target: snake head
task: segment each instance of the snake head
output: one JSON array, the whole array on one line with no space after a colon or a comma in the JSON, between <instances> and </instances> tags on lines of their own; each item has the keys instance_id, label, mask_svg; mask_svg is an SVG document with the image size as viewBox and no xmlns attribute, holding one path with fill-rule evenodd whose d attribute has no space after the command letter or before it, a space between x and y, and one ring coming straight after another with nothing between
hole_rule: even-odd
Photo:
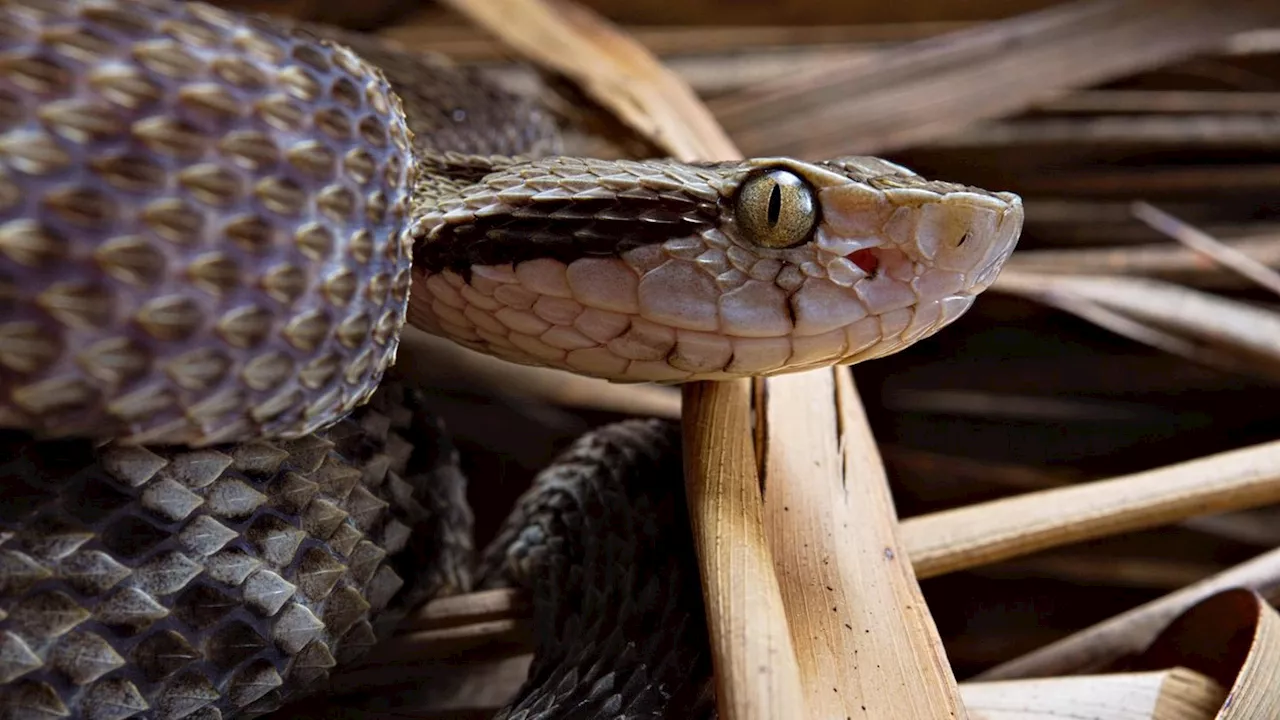
<instances>
[{"instance_id":1,"label":"snake head","mask_svg":"<svg viewBox=\"0 0 1280 720\"><path fill-rule=\"evenodd\" d=\"M947 326L969 309L977 295L989 287L1017 245L1024 216L1019 196L924 178L901 166L879 158L853 156L813 164L779 157L753 160L720 187L729 210L719 230L735 248L756 254L764 264L744 270L753 279L769 277L787 296L785 309L774 301L769 325L780 330L784 324L780 310L785 310L793 346L821 345L824 349L816 359L792 357L787 369L837 363L849 364L899 351ZM834 361L835 334L844 331L845 348Z\"/></svg>"},{"instance_id":2,"label":"snake head","mask_svg":"<svg viewBox=\"0 0 1280 720\"><path fill-rule=\"evenodd\" d=\"M521 363L548 366L617 381L677 382L774 374L861 361L899 351L955 321L994 280L1017 243L1024 215L1018 196L927 179L877 157L847 157L812 164L786 158L760 158L742 162L690 164L667 161L606 161L552 158L507 166L437 201L420 216L409 323L472 348Z\"/></svg>"}]
</instances>

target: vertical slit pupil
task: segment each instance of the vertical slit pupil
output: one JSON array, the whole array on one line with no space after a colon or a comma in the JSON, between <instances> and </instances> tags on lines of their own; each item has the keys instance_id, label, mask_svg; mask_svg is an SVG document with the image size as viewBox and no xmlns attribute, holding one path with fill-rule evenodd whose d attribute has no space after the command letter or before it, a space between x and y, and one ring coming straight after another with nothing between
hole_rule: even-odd
<instances>
[{"instance_id":1,"label":"vertical slit pupil","mask_svg":"<svg viewBox=\"0 0 1280 720\"><path fill-rule=\"evenodd\" d=\"M768 208L768 220L770 225L776 225L780 216L781 204L781 195L780 186L775 183L771 190Z\"/></svg>"}]
</instances>

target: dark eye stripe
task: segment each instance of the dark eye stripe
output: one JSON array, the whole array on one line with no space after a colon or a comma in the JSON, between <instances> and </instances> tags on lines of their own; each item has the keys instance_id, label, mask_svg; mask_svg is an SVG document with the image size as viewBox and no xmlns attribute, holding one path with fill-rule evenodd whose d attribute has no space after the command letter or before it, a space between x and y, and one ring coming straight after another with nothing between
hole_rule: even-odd
<instances>
[{"instance_id":1,"label":"dark eye stripe","mask_svg":"<svg viewBox=\"0 0 1280 720\"><path fill-rule=\"evenodd\" d=\"M555 259L567 264L583 257L615 257L634 248L698 234L714 226L719 213L718 207L665 198L657 201L636 199L563 201L530 203L511 208L508 212L444 226L430 241L422 238L415 244L414 265L432 274L449 268L468 278L472 265L499 265L543 258Z\"/></svg>"}]
</instances>

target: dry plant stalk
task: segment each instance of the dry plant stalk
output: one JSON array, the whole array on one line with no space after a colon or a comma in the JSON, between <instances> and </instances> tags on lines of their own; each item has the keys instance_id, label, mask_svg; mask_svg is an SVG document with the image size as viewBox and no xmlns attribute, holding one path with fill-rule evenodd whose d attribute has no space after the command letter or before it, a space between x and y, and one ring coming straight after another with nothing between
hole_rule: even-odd
<instances>
[{"instance_id":1,"label":"dry plant stalk","mask_svg":"<svg viewBox=\"0 0 1280 720\"><path fill-rule=\"evenodd\" d=\"M1265 378L1277 378L1276 364L1280 359L1280 314L1259 306L1152 279L1115 276L1058 275L1009 271L1006 267L991 289L1028 298L1072 313L1130 338L1183 356L1193 361L1225 366L1228 370L1249 372Z\"/></svg>"},{"instance_id":2,"label":"dry plant stalk","mask_svg":"<svg viewBox=\"0 0 1280 720\"><path fill-rule=\"evenodd\" d=\"M1280 185L1280 166L1269 164L1220 163L1197 167L1156 165L1140 169L1117 167L1090 168L1085 170L1067 169L1050 174L1019 179L1017 186L1025 196L1066 195L1109 195L1122 197L1191 194L1211 189L1216 192L1265 193ZM1198 140L1213 141L1213 135L1201 134L1188 136L1199 124L1186 123L1177 129L1171 128L1165 140L1186 144ZM1275 122L1270 122L1271 137L1280 134ZM1088 133L1087 140L1095 143L1102 138L1096 137L1097 133ZM1122 140L1154 139L1130 137ZM1060 138L1064 140L1070 135L1063 133ZM1233 140L1228 136L1223 142Z\"/></svg>"},{"instance_id":3,"label":"dry plant stalk","mask_svg":"<svg viewBox=\"0 0 1280 720\"><path fill-rule=\"evenodd\" d=\"M1280 501L1280 440L1116 478L1019 495L908 519L902 523L902 532L918 577L929 577L1076 542L1168 524L1197 515L1255 507Z\"/></svg>"},{"instance_id":4,"label":"dry plant stalk","mask_svg":"<svg viewBox=\"0 0 1280 720\"><path fill-rule=\"evenodd\" d=\"M1161 671L1093 676L962 684L961 691L972 720L1118 720L1210 720L1226 699L1227 693L1220 684L1206 675L1179 667Z\"/></svg>"},{"instance_id":5,"label":"dry plant stalk","mask_svg":"<svg viewBox=\"0 0 1280 720\"><path fill-rule=\"evenodd\" d=\"M1251 92L1195 90L1085 90L1038 105L1039 110L1062 113L1280 113L1280 92Z\"/></svg>"},{"instance_id":6,"label":"dry plant stalk","mask_svg":"<svg viewBox=\"0 0 1280 720\"><path fill-rule=\"evenodd\" d=\"M1175 116L1131 116L1055 117L977 122L952 134L934 139L923 145L930 148L985 150L989 152L1037 145L1086 143L1095 148L1121 144L1172 143L1191 148L1210 148L1224 144L1271 145L1280 137L1280 118L1248 115L1203 114ZM1146 189L1168 189L1193 186L1209 178L1219 177L1241 188L1254 187L1276 177L1275 168L1265 166L1253 170L1248 165L1166 169L1156 167L1138 171L1112 169L1105 172L1067 172L1055 177L1027 178L1017 183L1020 190L1031 195L1059 192L1087 191L1105 182L1108 189L1120 194L1139 192Z\"/></svg>"},{"instance_id":7,"label":"dry plant stalk","mask_svg":"<svg viewBox=\"0 0 1280 720\"><path fill-rule=\"evenodd\" d=\"M424 605L402 621L396 634L379 645L377 652L364 657L330 679L327 691L331 694L346 692L367 692L378 688L422 681L421 673L424 666L429 666L432 675L443 673L445 677L431 690L441 695L448 695L449 679L453 685L475 684L466 674L456 678L456 668L474 663L497 663L510 673L510 664L503 661L527 652L532 643L533 636L530 606L524 592L510 589L481 591L436 599Z\"/></svg>"},{"instance_id":8,"label":"dry plant stalk","mask_svg":"<svg viewBox=\"0 0 1280 720\"><path fill-rule=\"evenodd\" d=\"M1142 652L1172 619L1208 597L1232 588L1247 588L1274 602L1280 602L1280 549L1276 549L1202 581L1135 608L1024 655L991 668L977 676L976 680L989 681L1095 672Z\"/></svg>"},{"instance_id":9,"label":"dry plant stalk","mask_svg":"<svg viewBox=\"0 0 1280 720\"><path fill-rule=\"evenodd\" d=\"M766 525L808 701L809 718L963 718L967 716L931 616L899 538L896 513L883 464L850 375L845 368L765 378L757 422L763 423L762 471Z\"/></svg>"},{"instance_id":10,"label":"dry plant stalk","mask_svg":"<svg viewBox=\"0 0 1280 720\"><path fill-rule=\"evenodd\" d=\"M1225 245L1211 236L1146 203L1134 203L1135 216L1190 248L1212 259L1274 293L1280 296L1280 274L1244 253Z\"/></svg>"},{"instance_id":11,"label":"dry plant stalk","mask_svg":"<svg viewBox=\"0 0 1280 720\"><path fill-rule=\"evenodd\" d=\"M1202 285L1211 282L1220 286L1229 273L1225 268L1205 263L1203 255L1186 247L1164 243L1153 243L1134 246L1069 249L1044 249L1020 250L1012 256L1005 266L1006 271L1014 273L1069 275L1137 275L1168 279L1177 278L1181 283ZM1280 265L1280 230L1271 226L1270 230L1219 241L1235 252L1265 266Z\"/></svg>"},{"instance_id":12,"label":"dry plant stalk","mask_svg":"<svg viewBox=\"0 0 1280 720\"><path fill-rule=\"evenodd\" d=\"M1180 667L1165 670L1136 673L1118 673L1086 677L960 684L960 690L971 720L1185 720L1211 720L1227 695L1221 684L1204 674ZM460 720L465 717L487 720L502 706L504 698L513 697L524 681L531 655L469 661L464 674L459 667L439 677L440 681L455 680L452 686L442 691L431 690L412 698L412 707L398 709L393 717L403 720ZM372 714L359 716L364 720L384 716Z\"/></svg>"},{"instance_id":13,"label":"dry plant stalk","mask_svg":"<svg viewBox=\"0 0 1280 720\"><path fill-rule=\"evenodd\" d=\"M479 591L458 595L443 597L424 604L402 623L403 627L419 631L427 631L460 627L471 624L506 619L521 614L525 614L531 609L522 591L504 588Z\"/></svg>"},{"instance_id":14,"label":"dry plant stalk","mask_svg":"<svg viewBox=\"0 0 1280 720\"><path fill-rule=\"evenodd\" d=\"M1280 495L1280 441L1274 441L1115 478L1076 485L1065 485L903 520L898 531L916 577L930 577L1068 544L1148 528L1190 518L1269 504ZM820 406L806 405L800 413L793 404L823 393L800 385L828 385L817 372L769 379L769 384L786 392L770 392L766 401L766 505L771 533L794 532L804 525L796 519L784 528L773 519L779 506L788 517L829 498L821 496L805 505L777 504L791 495L790 485L767 481L795 475L789 466L803 462L818 468L807 471L802 491L812 491L822 477L834 471L829 456L817 451L808 455L834 427L813 418L829 414ZM524 616L528 609L520 594L508 591L469 594L433 601L406 623L411 630L429 630ZM1171 597L1169 601L1191 602L1224 586L1220 583L1239 583L1265 591L1266 583L1275 583L1280 600L1280 555L1267 556ZM843 451L872 462L872 474L878 474L878 452L848 444L865 426L863 418L840 418ZM774 539L779 560L795 539ZM779 567L784 581L804 565ZM804 533L804 542L812 536L830 543L818 533ZM1163 615L1165 620L1185 607L1181 605ZM1103 649L1108 644L1095 638L1088 641ZM793 448L793 435L807 438ZM754 464L741 471L755 477ZM725 427L713 426L719 432L734 433ZM735 402L745 402L740 388Z\"/></svg>"},{"instance_id":15,"label":"dry plant stalk","mask_svg":"<svg viewBox=\"0 0 1280 720\"><path fill-rule=\"evenodd\" d=\"M982 575L988 579L1033 577L1044 580L1054 580L1077 585L1117 587L1165 591L1170 591L1198 581L1220 569L1220 565L1207 561L1193 561L1170 558L1135 557L1123 555L1099 563L1099 553L1087 548L1048 552L1008 561L984 569Z\"/></svg>"},{"instance_id":16,"label":"dry plant stalk","mask_svg":"<svg viewBox=\"0 0 1280 720\"><path fill-rule=\"evenodd\" d=\"M366 658L365 664L386 667L390 658L405 662L421 662L432 659L443 659L486 648L497 648L502 645L518 648L528 647L532 639L532 624L527 612L513 610L505 612L503 617L435 629L406 632L395 636L380 644L377 660ZM358 672L361 666L353 666L352 672Z\"/></svg>"},{"instance_id":17,"label":"dry plant stalk","mask_svg":"<svg viewBox=\"0 0 1280 720\"><path fill-rule=\"evenodd\" d=\"M1078 0L945 36L902 45L873 57L852 59L843 69L824 68L759 85L710 103L718 119L749 155L764 153L812 157L893 151L950 134L977 120L1008 115L1053 99L1069 90L1095 84L1215 48L1233 34L1269 24L1280 17L1280 7L1269 0L1240 0L1210 4L1199 0L1169 0L1156 13L1146 0Z\"/></svg>"},{"instance_id":18,"label":"dry plant stalk","mask_svg":"<svg viewBox=\"0 0 1280 720\"><path fill-rule=\"evenodd\" d=\"M808 717L796 656L765 530L751 431L750 381L692 383L684 386L685 415L683 443L688 501L701 572L721 715L735 720L797 717Z\"/></svg>"},{"instance_id":19,"label":"dry plant stalk","mask_svg":"<svg viewBox=\"0 0 1280 720\"><path fill-rule=\"evenodd\" d=\"M959 687L971 720L1196 720L1210 720L1223 703L1227 692L1212 678L1186 668L1176 667L1165 670L1136 673L1118 673L1080 678L1075 677L984 683L963 683ZM502 706L504 698L513 697L523 682L532 656L525 654L495 659L469 660L464 674L457 669L438 678L442 681L455 680L444 692L433 689L412 699L412 708L399 708L393 717L403 720L460 720L465 717L487 720ZM364 720L384 716L373 714L360 716Z\"/></svg>"}]
</instances>

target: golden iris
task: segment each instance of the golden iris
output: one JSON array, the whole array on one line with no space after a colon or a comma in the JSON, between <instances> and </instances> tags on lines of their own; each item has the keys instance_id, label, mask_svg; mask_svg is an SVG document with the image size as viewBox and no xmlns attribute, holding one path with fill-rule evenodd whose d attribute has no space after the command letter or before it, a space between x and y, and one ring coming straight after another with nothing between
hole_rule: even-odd
<instances>
[{"instance_id":1,"label":"golden iris","mask_svg":"<svg viewBox=\"0 0 1280 720\"><path fill-rule=\"evenodd\" d=\"M802 178L787 170L775 169L748 178L740 187L736 200L736 216L738 224L752 242L763 247L778 249L792 247L808 239L817 221L816 203L813 190Z\"/></svg>"}]
</instances>

